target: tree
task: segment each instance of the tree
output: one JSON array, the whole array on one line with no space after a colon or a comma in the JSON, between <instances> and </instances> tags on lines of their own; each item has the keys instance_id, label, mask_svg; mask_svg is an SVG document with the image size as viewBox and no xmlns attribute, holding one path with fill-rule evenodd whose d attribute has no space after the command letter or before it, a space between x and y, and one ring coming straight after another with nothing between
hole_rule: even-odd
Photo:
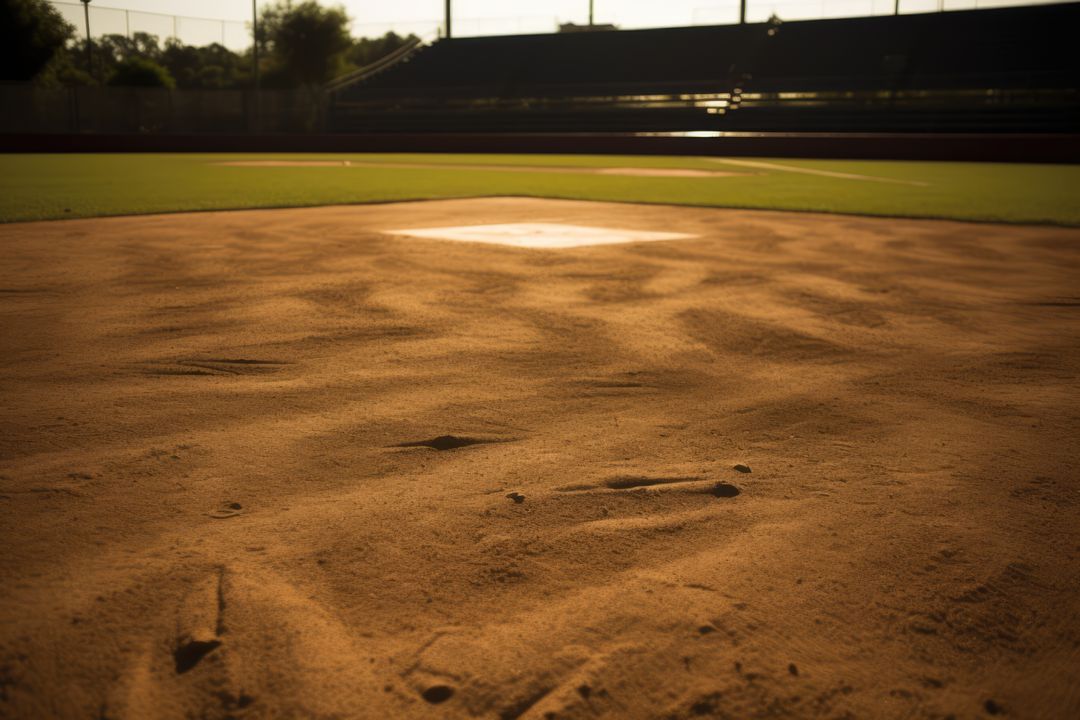
<instances>
[{"instance_id":1,"label":"tree","mask_svg":"<svg viewBox=\"0 0 1080 720\"><path fill-rule=\"evenodd\" d=\"M264 10L260 24L268 44L276 75L294 85L301 85L313 88L320 86L340 73L346 62L346 54L353 44L349 31L350 20L342 7L324 8L312 0L295 5L289 0L280 1Z\"/></svg>"},{"instance_id":2,"label":"tree","mask_svg":"<svg viewBox=\"0 0 1080 720\"><path fill-rule=\"evenodd\" d=\"M73 39L74 29L62 23L63 35L51 59L34 74L32 68L22 73L23 78L32 77L37 85L51 87L119 84L198 89L250 88L252 57L250 48L239 54L217 43L199 47L187 45L175 38L166 38L162 44L157 36L141 32L126 36L112 33L95 38L91 47L94 73L87 65L87 44L85 38ZM288 0L279 0L261 13L257 35L262 59L262 84L268 88L306 88L316 101L323 85L332 78L372 63L416 39L413 35L403 37L391 32L376 38L350 38L348 31L350 20L342 8L325 8L310 0L296 4ZM9 39L0 48L5 58L19 45L10 38L11 28L26 30L16 40L25 43L30 34L28 22L7 22L14 14L13 8L31 8L41 16L64 22L43 0L0 0L0 37ZM4 70L10 70L16 64L9 60ZM150 61L150 65L134 62L137 58Z\"/></svg>"},{"instance_id":3,"label":"tree","mask_svg":"<svg viewBox=\"0 0 1080 720\"><path fill-rule=\"evenodd\" d=\"M130 38L120 34L106 34L94 42L107 69L113 67L118 63L133 57L141 57L159 62L161 57L161 51L157 36L143 32L135 32Z\"/></svg>"},{"instance_id":4,"label":"tree","mask_svg":"<svg viewBox=\"0 0 1080 720\"><path fill-rule=\"evenodd\" d=\"M176 39L171 38L166 41L159 60L175 79L178 87L185 89L221 89L244 87L248 84L250 61L240 55L217 43L201 47L185 45Z\"/></svg>"},{"instance_id":5,"label":"tree","mask_svg":"<svg viewBox=\"0 0 1080 720\"><path fill-rule=\"evenodd\" d=\"M74 28L45 0L0 0L0 81L26 82L31 80L45 69L74 33Z\"/></svg>"},{"instance_id":6,"label":"tree","mask_svg":"<svg viewBox=\"0 0 1080 720\"><path fill-rule=\"evenodd\" d=\"M161 85L145 74L146 68L134 69L128 66L130 61L137 58L148 60L164 69L175 86L182 89L228 89L249 86L250 60L217 43L201 47L189 46L174 38L169 38L161 45L157 36L137 31L130 38L117 34L108 34L95 39L93 43L94 66L99 76L108 80L124 65L123 75L108 84L128 83L131 71L143 80L131 81L170 87L168 80ZM97 84L86 68L86 40L78 40L59 52L44 74L38 77L39 84L53 87Z\"/></svg>"},{"instance_id":7,"label":"tree","mask_svg":"<svg viewBox=\"0 0 1080 720\"><path fill-rule=\"evenodd\" d=\"M159 64L152 60L136 56L118 62L108 82L109 86L144 87L157 87L171 89L175 87L175 82L167 70Z\"/></svg>"}]
</instances>

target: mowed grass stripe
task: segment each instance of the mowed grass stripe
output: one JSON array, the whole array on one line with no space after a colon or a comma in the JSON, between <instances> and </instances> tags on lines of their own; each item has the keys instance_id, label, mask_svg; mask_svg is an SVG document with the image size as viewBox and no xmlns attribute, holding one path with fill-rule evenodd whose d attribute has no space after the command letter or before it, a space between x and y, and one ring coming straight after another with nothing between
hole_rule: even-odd
<instances>
[{"instance_id":1,"label":"mowed grass stripe","mask_svg":"<svg viewBox=\"0 0 1080 720\"><path fill-rule=\"evenodd\" d=\"M504 195L700 206L748 208L1004 222L1080 225L1080 165L815 160L748 158L742 159L849 175L859 175L903 181L887 183L759 168L725 166L710 158L654 156L362 154L0 154L0 222L154 213L322 205ZM551 167L584 168L625 167L747 171L731 177L659 177L551 172ZM339 167L229 167L220 163L264 160L326 160L356 163ZM545 167L543 172L455 167L465 165Z\"/></svg>"}]
</instances>

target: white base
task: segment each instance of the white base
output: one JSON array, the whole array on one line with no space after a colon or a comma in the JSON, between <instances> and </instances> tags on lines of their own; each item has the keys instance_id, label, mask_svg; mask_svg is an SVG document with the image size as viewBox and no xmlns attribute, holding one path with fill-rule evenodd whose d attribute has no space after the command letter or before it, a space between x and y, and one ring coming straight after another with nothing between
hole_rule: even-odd
<instances>
[{"instance_id":1,"label":"white base","mask_svg":"<svg viewBox=\"0 0 1080 720\"><path fill-rule=\"evenodd\" d=\"M516 223L433 228L391 230L386 232L392 234L434 239L507 245L517 247L540 248L568 248L585 246L684 239L696 237L688 234L667 232L653 232L547 223Z\"/></svg>"}]
</instances>

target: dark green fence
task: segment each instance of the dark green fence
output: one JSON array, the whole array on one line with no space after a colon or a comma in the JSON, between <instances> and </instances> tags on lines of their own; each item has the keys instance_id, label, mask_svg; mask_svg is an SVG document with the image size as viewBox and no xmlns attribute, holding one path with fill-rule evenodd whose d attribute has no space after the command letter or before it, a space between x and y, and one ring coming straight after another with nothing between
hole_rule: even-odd
<instances>
[{"instance_id":1,"label":"dark green fence","mask_svg":"<svg viewBox=\"0 0 1080 720\"><path fill-rule=\"evenodd\" d=\"M170 90L154 88L91 87L46 89L25 85L0 85L0 133L118 133L217 134L261 132L270 133L316 133L325 131L325 102L321 92L271 90L258 93L248 90Z\"/></svg>"}]
</instances>

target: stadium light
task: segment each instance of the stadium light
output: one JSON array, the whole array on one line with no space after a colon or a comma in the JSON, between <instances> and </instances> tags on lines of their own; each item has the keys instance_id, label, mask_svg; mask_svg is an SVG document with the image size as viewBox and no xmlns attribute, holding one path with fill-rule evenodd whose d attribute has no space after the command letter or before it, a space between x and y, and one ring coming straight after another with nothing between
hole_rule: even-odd
<instances>
[{"instance_id":1,"label":"stadium light","mask_svg":"<svg viewBox=\"0 0 1080 720\"><path fill-rule=\"evenodd\" d=\"M92 78L94 74L92 59L92 44L90 32L89 13L88 8L91 0L81 0L84 5L84 11L87 46L87 69Z\"/></svg>"}]
</instances>

